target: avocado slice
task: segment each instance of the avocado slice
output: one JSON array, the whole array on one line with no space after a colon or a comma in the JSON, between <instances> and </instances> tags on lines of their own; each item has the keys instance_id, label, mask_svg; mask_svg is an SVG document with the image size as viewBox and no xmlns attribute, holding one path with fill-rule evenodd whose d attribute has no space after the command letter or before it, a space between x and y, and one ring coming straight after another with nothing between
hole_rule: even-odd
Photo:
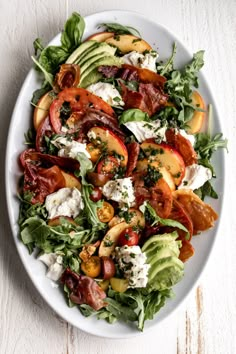
<instances>
[{"instance_id":1,"label":"avocado slice","mask_svg":"<svg viewBox=\"0 0 236 354\"><path fill-rule=\"evenodd\" d=\"M82 54L81 52L81 55L76 59L75 64L79 64L84 58L99 47L100 43L97 42L95 43L90 47L86 49Z\"/></svg>"},{"instance_id":2,"label":"avocado slice","mask_svg":"<svg viewBox=\"0 0 236 354\"><path fill-rule=\"evenodd\" d=\"M114 55L116 51L116 48L110 46L105 43L98 43L98 46L94 49L90 50L88 54L88 50L83 56L80 56L78 61L76 63L82 67L83 67L85 63L93 57L101 53L104 53L104 56Z\"/></svg>"},{"instance_id":3,"label":"avocado slice","mask_svg":"<svg viewBox=\"0 0 236 354\"><path fill-rule=\"evenodd\" d=\"M178 232L172 232L174 233L159 235L155 235L148 239L145 243L142 248L142 252L145 252L147 258L147 262L150 266L148 277L148 290L162 290L167 289L171 287L177 283L183 276L184 270L184 265L182 261L178 258L180 253L179 248L181 246L181 242L176 240L178 237Z\"/></svg>"},{"instance_id":4,"label":"avocado slice","mask_svg":"<svg viewBox=\"0 0 236 354\"><path fill-rule=\"evenodd\" d=\"M88 67L86 71L85 70L81 76L81 80L79 86L85 88L91 84L96 82L100 80L102 78L102 74L98 72L97 68L101 65L113 65L120 66L122 62L118 57L112 56L106 56L102 58L101 58Z\"/></svg>"},{"instance_id":5,"label":"avocado slice","mask_svg":"<svg viewBox=\"0 0 236 354\"><path fill-rule=\"evenodd\" d=\"M178 234L175 230L175 232L158 235L155 235L149 238L145 243L142 248L143 253L144 252L150 248L151 245L152 247L156 244L166 244L166 243L175 241L178 237Z\"/></svg>"},{"instance_id":6,"label":"avocado slice","mask_svg":"<svg viewBox=\"0 0 236 354\"><path fill-rule=\"evenodd\" d=\"M66 62L66 63L71 64L76 62L80 56L82 54L87 50L93 46L96 47L98 42L91 40L92 41L87 41L81 44L69 57Z\"/></svg>"}]
</instances>

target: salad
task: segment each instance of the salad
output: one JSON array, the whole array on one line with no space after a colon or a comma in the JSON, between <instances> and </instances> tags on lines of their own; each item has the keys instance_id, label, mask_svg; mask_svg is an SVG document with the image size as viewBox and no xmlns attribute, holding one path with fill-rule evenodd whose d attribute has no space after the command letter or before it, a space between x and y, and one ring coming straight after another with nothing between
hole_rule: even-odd
<instances>
[{"instance_id":1,"label":"salad","mask_svg":"<svg viewBox=\"0 0 236 354\"><path fill-rule=\"evenodd\" d=\"M217 193L210 182L216 177L211 160L212 154L219 148L225 148L227 144L221 133L212 135L206 123L211 120L211 106L206 107L203 97L198 91L198 73L204 64L202 51L195 53L191 62L180 69L174 68L174 59L177 48L174 43L170 58L163 62L159 58L159 52L144 40L136 29L116 23L100 24L101 30L84 40L85 21L78 13L74 13L66 22L59 46L44 46L38 37L34 42L35 54L32 58L42 80L42 87L34 91L31 103L33 107L32 126L25 135L26 149L19 155L23 174L19 184L19 197L20 201L19 224L20 238L30 252L46 265L46 276L56 283L64 293L69 306L76 306L84 316L94 316L112 323L119 320L135 324L139 330L143 330L145 321L151 320L173 294L172 287L184 277L184 263L194 256L194 249L191 243L192 237L214 226L218 216L211 206L204 201L205 197L217 198Z\"/></svg>"}]
</instances>

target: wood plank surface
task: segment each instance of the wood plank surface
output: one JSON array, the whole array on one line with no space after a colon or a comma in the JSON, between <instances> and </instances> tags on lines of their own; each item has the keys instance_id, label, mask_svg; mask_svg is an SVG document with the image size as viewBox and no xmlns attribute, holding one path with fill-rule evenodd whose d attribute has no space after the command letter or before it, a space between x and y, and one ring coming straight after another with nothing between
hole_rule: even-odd
<instances>
[{"instance_id":1,"label":"wood plank surface","mask_svg":"<svg viewBox=\"0 0 236 354\"><path fill-rule=\"evenodd\" d=\"M0 193L1 197L0 251L0 353L33 354L53 353L73 354L116 354L120 353L179 354L236 354L236 218L235 213L236 179L236 91L235 87L236 77L236 0L228 0L224 2L217 0L151 0L144 1L128 0L54 0L26 1L9 0L0 2L0 66L1 70L0 85L1 128L0 133L0 158L1 174ZM134 10L141 13L167 27L183 41L191 52L201 49L206 49L206 64L203 70L211 87L219 109L223 131L229 140L229 154L227 154L227 176L225 206L219 230L219 236L207 268L198 284L181 308L153 331L140 337L127 340L110 340L93 337L73 327L62 320L54 313L37 293L23 268L12 239L6 210L4 184L4 168L5 148L9 123L15 101L26 74L32 65L30 57L33 53L32 42L38 36L42 37L46 43L61 30L66 19L74 10L86 15L108 9L119 9Z\"/></svg>"}]
</instances>

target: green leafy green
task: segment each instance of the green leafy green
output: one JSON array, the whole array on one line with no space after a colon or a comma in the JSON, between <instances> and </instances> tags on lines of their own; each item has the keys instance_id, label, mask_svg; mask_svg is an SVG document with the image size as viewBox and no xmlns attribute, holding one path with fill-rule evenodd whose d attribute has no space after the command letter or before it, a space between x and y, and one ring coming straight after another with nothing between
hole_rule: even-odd
<instances>
[{"instance_id":1,"label":"green leafy green","mask_svg":"<svg viewBox=\"0 0 236 354\"><path fill-rule=\"evenodd\" d=\"M162 291L154 291L146 294L142 289L130 289L123 293L116 292L110 288L108 291L108 297L104 300L109 304L98 311L93 310L89 305L84 304L79 306L81 313L86 317L92 316L96 315L98 319L104 319L109 323L113 323L118 320L121 320L127 322L135 322L139 330L143 331L145 321L153 319L154 316L165 304L166 299L171 297L173 294L172 290L170 289Z\"/></svg>"},{"instance_id":2,"label":"green leafy green","mask_svg":"<svg viewBox=\"0 0 236 354\"><path fill-rule=\"evenodd\" d=\"M211 198L218 199L218 195L214 189L209 181L206 181L203 186L193 191L203 200L204 200L206 196L213 197Z\"/></svg>"},{"instance_id":3,"label":"green leafy green","mask_svg":"<svg viewBox=\"0 0 236 354\"><path fill-rule=\"evenodd\" d=\"M36 133L34 129L33 128L29 128L27 132L24 134L25 140L24 144L27 145L32 148L35 147L35 143Z\"/></svg>"},{"instance_id":4,"label":"green leafy green","mask_svg":"<svg viewBox=\"0 0 236 354\"><path fill-rule=\"evenodd\" d=\"M158 65L157 69L160 74L164 72L167 79L165 84L165 88L170 98L171 102L173 102L175 106L178 111L178 116L174 119L178 121L180 126L184 126L191 119L193 115L195 110L199 111L203 111L202 109L193 105L191 97L193 87L198 87L198 73L204 64L203 56L205 51L199 51L193 55L192 61L188 64L181 70L173 69L173 65L174 57L176 50L176 46L174 45L172 54L170 58L165 65Z\"/></svg>"},{"instance_id":5,"label":"green leafy green","mask_svg":"<svg viewBox=\"0 0 236 354\"><path fill-rule=\"evenodd\" d=\"M174 66L173 67L174 58L176 54L177 48L176 43L174 43L172 53L169 59L162 65L159 64L157 68L158 72L163 76L167 74L165 73L169 73L173 70Z\"/></svg>"},{"instance_id":6,"label":"green leafy green","mask_svg":"<svg viewBox=\"0 0 236 354\"><path fill-rule=\"evenodd\" d=\"M198 158L198 163L202 165L211 169L213 174L213 177L215 177L215 173L213 167L210 162L213 153L219 149L222 148L226 148L227 150L227 139L222 139L223 135L222 133L218 133L211 137L208 133L199 133L195 135L195 141L194 148L195 150L198 154L199 160Z\"/></svg>"},{"instance_id":7,"label":"green leafy green","mask_svg":"<svg viewBox=\"0 0 236 354\"><path fill-rule=\"evenodd\" d=\"M41 88L34 91L33 94L32 99L31 97L31 102L33 105L37 105L41 97L45 94L51 90L51 85L45 80Z\"/></svg>"},{"instance_id":8,"label":"green leafy green","mask_svg":"<svg viewBox=\"0 0 236 354\"><path fill-rule=\"evenodd\" d=\"M99 25L98 28L104 27L104 30L108 32L113 32L118 35L126 34L130 34L136 36L141 37L139 31L134 28L130 26L126 26L116 23L103 23Z\"/></svg>"},{"instance_id":9,"label":"green leafy green","mask_svg":"<svg viewBox=\"0 0 236 354\"><path fill-rule=\"evenodd\" d=\"M95 202L93 202L90 198L91 193L93 188L89 185L82 185L82 195L84 203L84 209L83 213L86 217L89 224L92 228L92 229L99 230L103 230L106 228L106 224L101 222L98 218L97 213L97 209L102 207L103 205L103 201Z\"/></svg>"},{"instance_id":10,"label":"green leafy green","mask_svg":"<svg viewBox=\"0 0 236 354\"><path fill-rule=\"evenodd\" d=\"M65 25L64 31L62 32L61 41L61 42L63 49L70 53L71 53L80 45L84 31L85 27L85 23L83 17L78 14L75 11L67 21Z\"/></svg>"},{"instance_id":11,"label":"green leafy green","mask_svg":"<svg viewBox=\"0 0 236 354\"><path fill-rule=\"evenodd\" d=\"M227 139L223 139L223 134L219 133L211 137L208 131L207 133L199 133L195 135L195 141L194 148L198 155L198 164L202 165L210 169L214 178L216 175L212 164L211 163L211 159L214 152L221 148L227 149ZM209 181L207 181L203 186L194 191L203 201L206 195L216 199L219 197Z\"/></svg>"},{"instance_id":12,"label":"green leafy green","mask_svg":"<svg viewBox=\"0 0 236 354\"><path fill-rule=\"evenodd\" d=\"M36 38L33 43L33 46L35 51L35 55L37 55L38 51L41 53L43 51L44 47L42 43L42 40L40 38Z\"/></svg>"},{"instance_id":13,"label":"green leafy green","mask_svg":"<svg viewBox=\"0 0 236 354\"><path fill-rule=\"evenodd\" d=\"M150 119L147 113L142 111L139 109L129 109L125 111L121 114L121 115L119 119L119 125L124 124L128 122L136 121L150 121Z\"/></svg>"},{"instance_id":14,"label":"green leafy green","mask_svg":"<svg viewBox=\"0 0 236 354\"><path fill-rule=\"evenodd\" d=\"M175 220L169 219L164 219L158 216L155 210L148 202L144 202L139 208L141 212L145 214L145 218L150 219L151 219L151 226L153 226L157 224L161 224L163 225L172 227L177 228L186 232L186 239L190 238L189 237L189 233L185 226L183 225L179 222Z\"/></svg>"},{"instance_id":15,"label":"green leafy green","mask_svg":"<svg viewBox=\"0 0 236 354\"><path fill-rule=\"evenodd\" d=\"M79 14L74 12L71 16L67 21L61 36L61 46L49 46L44 48L41 41L38 37L33 43L36 56L38 51L40 52L39 58L37 59L33 57L32 58L37 67L44 75L45 79L41 89L35 91L33 95L32 101L35 105L42 95L50 90L50 86L53 87L54 77L59 68L60 64L64 63L71 53L80 45L81 41L84 31L85 25L84 20Z\"/></svg>"},{"instance_id":16,"label":"green leafy green","mask_svg":"<svg viewBox=\"0 0 236 354\"><path fill-rule=\"evenodd\" d=\"M83 153L79 153L76 155L76 159L79 161L80 165L80 169L76 171L75 172L76 177L81 177L83 186L84 185L88 185L90 184L86 181L85 177L87 173L93 170L93 165L90 159Z\"/></svg>"}]
</instances>

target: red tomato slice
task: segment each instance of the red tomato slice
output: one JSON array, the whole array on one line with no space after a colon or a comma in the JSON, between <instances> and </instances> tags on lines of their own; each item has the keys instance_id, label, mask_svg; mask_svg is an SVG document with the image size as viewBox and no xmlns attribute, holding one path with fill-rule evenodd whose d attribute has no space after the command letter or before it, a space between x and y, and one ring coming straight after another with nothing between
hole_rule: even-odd
<instances>
[{"instance_id":1,"label":"red tomato slice","mask_svg":"<svg viewBox=\"0 0 236 354\"><path fill-rule=\"evenodd\" d=\"M125 246L125 245L129 246L133 246L138 245L139 240L139 236L138 233L133 230L131 226L130 228L126 228L120 235L118 240L118 244L121 246Z\"/></svg>"},{"instance_id":2,"label":"red tomato slice","mask_svg":"<svg viewBox=\"0 0 236 354\"><path fill-rule=\"evenodd\" d=\"M98 187L94 187L91 193L90 198L93 202L97 202L102 199L102 192L100 188Z\"/></svg>"},{"instance_id":3,"label":"red tomato slice","mask_svg":"<svg viewBox=\"0 0 236 354\"><path fill-rule=\"evenodd\" d=\"M92 106L96 109L102 111L111 116L114 116L115 114L111 106L104 101L100 98L86 90L82 88L75 88L67 88L60 92L57 98L52 103L50 107L50 120L53 128L56 133L62 133L61 129L62 127L62 122L60 116L63 105L65 103L69 104L69 107L73 116L74 121L75 119L74 125L76 125L76 120L80 119L81 116L85 113L88 108Z\"/></svg>"},{"instance_id":4,"label":"red tomato slice","mask_svg":"<svg viewBox=\"0 0 236 354\"><path fill-rule=\"evenodd\" d=\"M98 174L103 174L108 176L111 178L115 175L116 171L117 171L120 164L119 160L113 156L107 156L106 158L102 160L98 163L97 170Z\"/></svg>"}]
</instances>

